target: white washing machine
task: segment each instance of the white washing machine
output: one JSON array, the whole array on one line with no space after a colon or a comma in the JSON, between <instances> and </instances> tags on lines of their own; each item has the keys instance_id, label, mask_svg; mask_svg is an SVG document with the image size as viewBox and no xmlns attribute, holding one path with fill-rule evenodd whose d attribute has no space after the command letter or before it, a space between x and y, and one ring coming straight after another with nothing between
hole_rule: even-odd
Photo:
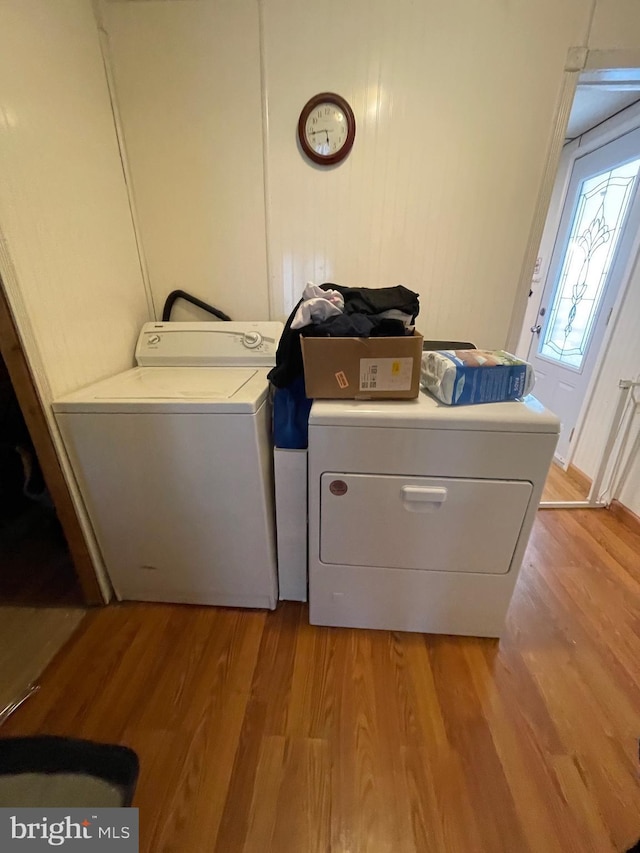
<instances>
[{"instance_id":1,"label":"white washing machine","mask_svg":"<svg viewBox=\"0 0 640 853\"><path fill-rule=\"evenodd\" d=\"M117 598L274 609L278 598L275 547L271 434L268 371L273 364L283 324L271 322L224 323L147 323L141 331L136 350L137 367L67 395L54 403L53 408L88 510Z\"/></svg>"},{"instance_id":2,"label":"white washing machine","mask_svg":"<svg viewBox=\"0 0 640 853\"><path fill-rule=\"evenodd\" d=\"M415 401L315 401L311 409L309 435L309 595L311 624L495 637L500 635L558 437L559 420L531 396L522 401L448 408L423 391Z\"/></svg>"}]
</instances>

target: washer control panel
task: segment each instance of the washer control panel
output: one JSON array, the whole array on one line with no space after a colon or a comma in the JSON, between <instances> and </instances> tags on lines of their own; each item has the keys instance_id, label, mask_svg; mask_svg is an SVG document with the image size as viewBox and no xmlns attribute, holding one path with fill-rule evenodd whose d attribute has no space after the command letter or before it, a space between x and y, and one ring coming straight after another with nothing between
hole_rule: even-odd
<instances>
[{"instance_id":1,"label":"washer control panel","mask_svg":"<svg viewBox=\"0 0 640 853\"><path fill-rule=\"evenodd\" d=\"M283 328L283 323L270 321L252 322L221 321L217 322L150 322L143 326L138 339L135 355L138 366L219 366L232 365L273 367L277 348Z\"/></svg>"}]
</instances>

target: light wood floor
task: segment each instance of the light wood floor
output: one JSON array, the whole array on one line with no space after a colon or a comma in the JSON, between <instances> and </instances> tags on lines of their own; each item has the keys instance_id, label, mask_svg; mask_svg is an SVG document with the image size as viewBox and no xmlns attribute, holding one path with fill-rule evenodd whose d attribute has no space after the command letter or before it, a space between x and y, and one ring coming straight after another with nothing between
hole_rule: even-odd
<instances>
[{"instance_id":1,"label":"light wood floor","mask_svg":"<svg viewBox=\"0 0 640 853\"><path fill-rule=\"evenodd\" d=\"M143 765L136 800L141 816L142 850L151 853L237 853L325 853L500 853L605 853L624 850L640 836L640 790L638 759L640 713L640 535L604 511L540 511L502 641L309 627L304 605L288 604L271 613L155 605L122 605L91 612L42 680L42 688L4 727L3 734L55 733L124 743L136 749Z\"/></svg>"},{"instance_id":2,"label":"light wood floor","mask_svg":"<svg viewBox=\"0 0 640 853\"><path fill-rule=\"evenodd\" d=\"M550 467L542 497L542 501L582 501L587 499L590 488L590 481L583 475L576 477L572 472L571 467L567 472L559 465L553 462Z\"/></svg>"}]
</instances>

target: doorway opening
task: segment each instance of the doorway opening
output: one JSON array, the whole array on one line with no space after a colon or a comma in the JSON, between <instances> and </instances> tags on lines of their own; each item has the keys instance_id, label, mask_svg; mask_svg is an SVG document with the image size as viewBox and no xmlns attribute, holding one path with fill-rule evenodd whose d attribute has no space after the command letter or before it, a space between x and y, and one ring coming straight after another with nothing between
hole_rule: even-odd
<instances>
[{"instance_id":1,"label":"doorway opening","mask_svg":"<svg viewBox=\"0 0 640 853\"><path fill-rule=\"evenodd\" d=\"M35 682L55 654L70 637L84 616L83 598L63 532L44 481L36 453L14 390L4 359L0 353L0 725L36 689Z\"/></svg>"},{"instance_id":2,"label":"doorway opening","mask_svg":"<svg viewBox=\"0 0 640 853\"><path fill-rule=\"evenodd\" d=\"M34 446L26 424L4 358L0 354L0 606L42 606L81 605L83 601L65 538L42 474Z\"/></svg>"},{"instance_id":3,"label":"doorway opening","mask_svg":"<svg viewBox=\"0 0 640 853\"><path fill-rule=\"evenodd\" d=\"M638 366L632 352L624 362L624 330L618 329L622 303L639 303L640 277L634 270L640 242L640 69L583 72L579 77L532 282L517 353L534 365L536 376L535 395L562 419L561 435L541 505L601 505L606 491L610 499L614 475L625 467L619 463L628 451L619 437L631 436L635 388L617 389L619 380L633 382ZM603 389L603 363L617 360L617 369L630 372L608 381L613 387Z\"/></svg>"},{"instance_id":4,"label":"doorway opening","mask_svg":"<svg viewBox=\"0 0 640 853\"><path fill-rule=\"evenodd\" d=\"M0 726L37 687L36 681L49 662L75 631L86 612L83 604L87 596L78 574L50 494L41 471L38 452L53 453L44 424L44 416L0 282ZM33 428L41 431L37 438Z\"/></svg>"}]
</instances>

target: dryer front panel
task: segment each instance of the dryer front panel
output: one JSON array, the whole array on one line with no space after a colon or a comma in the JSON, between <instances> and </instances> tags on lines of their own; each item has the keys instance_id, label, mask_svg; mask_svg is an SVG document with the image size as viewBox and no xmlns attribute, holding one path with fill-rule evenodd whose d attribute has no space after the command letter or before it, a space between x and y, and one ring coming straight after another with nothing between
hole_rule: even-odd
<instances>
[{"instance_id":1,"label":"dryer front panel","mask_svg":"<svg viewBox=\"0 0 640 853\"><path fill-rule=\"evenodd\" d=\"M492 480L333 473L324 473L321 477L320 559L323 563L337 565L505 575L509 570L532 493L532 483L525 481Z\"/></svg>"}]
</instances>

